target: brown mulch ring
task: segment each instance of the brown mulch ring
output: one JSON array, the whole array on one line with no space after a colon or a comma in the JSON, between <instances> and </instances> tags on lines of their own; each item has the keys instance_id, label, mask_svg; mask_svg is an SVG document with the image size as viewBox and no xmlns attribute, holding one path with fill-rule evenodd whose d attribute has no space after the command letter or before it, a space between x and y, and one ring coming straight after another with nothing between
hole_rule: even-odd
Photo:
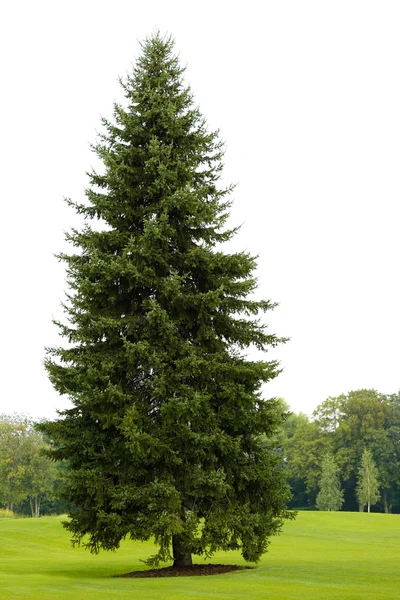
<instances>
[{"instance_id":1,"label":"brown mulch ring","mask_svg":"<svg viewBox=\"0 0 400 600\"><path fill-rule=\"evenodd\" d=\"M186 567L173 567L173 566L156 569L130 572L119 576L119 577L132 578L163 577L214 575L226 573L240 570L251 569L251 567L246 567L235 565L213 564L196 564Z\"/></svg>"}]
</instances>

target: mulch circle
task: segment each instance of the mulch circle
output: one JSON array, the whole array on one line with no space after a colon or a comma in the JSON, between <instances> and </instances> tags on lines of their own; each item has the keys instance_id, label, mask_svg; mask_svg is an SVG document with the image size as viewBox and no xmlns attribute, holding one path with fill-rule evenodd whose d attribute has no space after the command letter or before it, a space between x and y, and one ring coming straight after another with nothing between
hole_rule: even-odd
<instances>
[{"instance_id":1,"label":"mulch circle","mask_svg":"<svg viewBox=\"0 0 400 600\"><path fill-rule=\"evenodd\" d=\"M210 564L196 564L186 567L173 567L173 566L156 569L145 570L141 571L136 571L120 575L119 577L132 578L166 577L193 576L204 576L221 574L241 570L249 569L252 567L244 567L236 565Z\"/></svg>"}]
</instances>

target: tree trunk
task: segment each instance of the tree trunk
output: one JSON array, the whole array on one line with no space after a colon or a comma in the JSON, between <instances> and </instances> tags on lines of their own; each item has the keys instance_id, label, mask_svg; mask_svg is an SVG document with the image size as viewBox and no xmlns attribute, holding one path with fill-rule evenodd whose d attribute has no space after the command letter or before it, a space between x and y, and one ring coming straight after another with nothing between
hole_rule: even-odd
<instances>
[{"instance_id":1,"label":"tree trunk","mask_svg":"<svg viewBox=\"0 0 400 600\"><path fill-rule=\"evenodd\" d=\"M29 496L29 500L31 512L31 516L33 517L35 516L34 514L34 510L32 498L33 497Z\"/></svg>"},{"instance_id":2,"label":"tree trunk","mask_svg":"<svg viewBox=\"0 0 400 600\"><path fill-rule=\"evenodd\" d=\"M364 512L364 509L365 505L363 504L359 504L359 512Z\"/></svg>"},{"instance_id":3,"label":"tree trunk","mask_svg":"<svg viewBox=\"0 0 400 600\"><path fill-rule=\"evenodd\" d=\"M387 494L387 490L384 490L383 493L384 512L385 513L389 513L388 500Z\"/></svg>"},{"instance_id":4,"label":"tree trunk","mask_svg":"<svg viewBox=\"0 0 400 600\"><path fill-rule=\"evenodd\" d=\"M368 513L370 513L370 502L368 502Z\"/></svg>"},{"instance_id":5,"label":"tree trunk","mask_svg":"<svg viewBox=\"0 0 400 600\"><path fill-rule=\"evenodd\" d=\"M184 542L182 536L176 535L172 535L172 542L173 556L174 560L173 565L175 567L186 567L192 565L192 559L191 554Z\"/></svg>"},{"instance_id":6,"label":"tree trunk","mask_svg":"<svg viewBox=\"0 0 400 600\"><path fill-rule=\"evenodd\" d=\"M12 511L13 509L13 499L12 501L13 483L14 479L12 476L9 478L8 485L8 494L7 509L8 511Z\"/></svg>"},{"instance_id":7,"label":"tree trunk","mask_svg":"<svg viewBox=\"0 0 400 600\"><path fill-rule=\"evenodd\" d=\"M35 499L35 517L38 518L39 518L40 514L40 500L37 496Z\"/></svg>"}]
</instances>

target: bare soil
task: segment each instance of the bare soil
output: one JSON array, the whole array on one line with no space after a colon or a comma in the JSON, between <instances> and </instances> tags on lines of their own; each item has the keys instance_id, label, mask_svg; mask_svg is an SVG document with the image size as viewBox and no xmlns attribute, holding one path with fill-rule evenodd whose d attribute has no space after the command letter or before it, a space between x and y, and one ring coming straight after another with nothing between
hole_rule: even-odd
<instances>
[{"instance_id":1,"label":"bare soil","mask_svg":"<svg viewBox=\"0 0 400 600\"><path fill-rule=\"evenodd\" d=\"M173 567L173 566L155 569L139 571L136 571L120 575L120 577L131 578L163 577L197 576L204 576L222 574L245 569L249 569L252 567L246 567L235 565L211 564L195 564L187 567Z\"/></svg>"}]
</instances>

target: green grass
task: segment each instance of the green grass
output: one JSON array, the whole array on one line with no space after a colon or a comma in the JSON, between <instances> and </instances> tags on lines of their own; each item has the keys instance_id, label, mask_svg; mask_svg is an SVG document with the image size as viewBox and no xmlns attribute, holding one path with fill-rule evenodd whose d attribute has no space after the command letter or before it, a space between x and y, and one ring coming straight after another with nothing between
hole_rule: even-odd
<instances>
[{"instance_id":1,"label":"green grass","mask_svg":"<svg viewBox=\"0 0 400 600\"><path fill-rule=\"evenodd\" d=\"M217 576L150 579L120 579L112 576L146 567L139 561L153 553L153 545L126 542L117 553L102 553L95 557L82 549L73 549L69 543L69 534L61 527L59 518L23 519L0 519L0 600L30 599L35 600L143 599L148 600L244 600L272 599L327 600L332 599L373 600L398 598L400 593L400 515L345 513L300 512L296 520L285 524L282 535L273 539L270 549L255 569ZM238 553L219 553L209 562L245 564Z\"/></svg>"}]
</instances>

